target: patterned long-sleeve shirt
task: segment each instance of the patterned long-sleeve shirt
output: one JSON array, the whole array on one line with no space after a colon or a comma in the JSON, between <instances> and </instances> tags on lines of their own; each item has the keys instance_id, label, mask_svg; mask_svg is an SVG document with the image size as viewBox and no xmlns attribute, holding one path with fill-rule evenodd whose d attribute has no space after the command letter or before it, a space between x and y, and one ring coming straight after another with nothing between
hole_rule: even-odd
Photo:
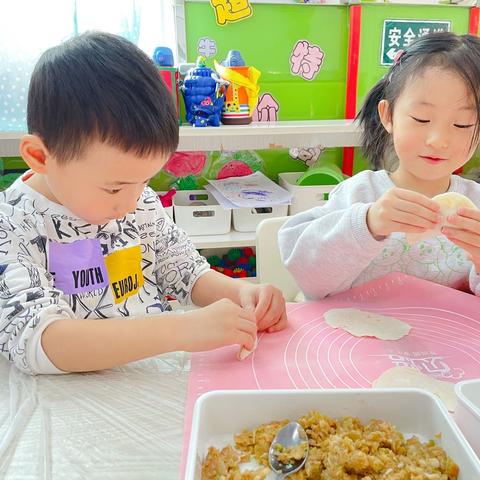
<instances>
[{"instance_id":1,"label":"patterned long-sleeve shirt","mask_svg":"<svg viewBox=\"0 0 480 480\"><path fill-rule=\"evenodd\" d=\"M394 185L387 172L366 170L341 183L331 192L329 200L326 204L295 215L284 224L279 233L279 246L283 261L308 299L317 299L346 290L393 272L401 272L458 289L470 289L476 296L480 295L480 278L466 252L451 242L442 234L431 239L409 244L404 233L394 233L382 240L376 240L369 231L366 219L368 208ZM468 197L476 206L480 208L480 184L452 174L449 191L460 193Z\"/></svg>"},{"instance_id":2,"label":"patterned long-sleeve shirt","mask_svg":"<svg viewBox=\"0 0 480 480\"><path fill-rule=\"evenodd\" d=\"M185 233L174 224L165 212L155 193L148 186L141 195L135 212L103 225L91 225L76 216L63 206L49 200L19 179L10 188L0 194L0 350L5 357L25 373L61 373L48 358L41 345L41 333L53 322L59 319L94 319L141 316L161 313L171 309L165 297L171 295L185 305L191 303L191 291L196 280L209 269L209 265L193 246Z\"/></svg>"}]
</instances>

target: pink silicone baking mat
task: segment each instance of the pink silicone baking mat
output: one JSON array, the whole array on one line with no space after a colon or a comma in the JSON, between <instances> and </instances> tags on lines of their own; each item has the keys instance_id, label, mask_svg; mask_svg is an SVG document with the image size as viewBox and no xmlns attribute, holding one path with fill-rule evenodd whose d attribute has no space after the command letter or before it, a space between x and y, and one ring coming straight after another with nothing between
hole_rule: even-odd
<instances>
[{"instance_id":1,"label":"pink silicone baking mat","mask_svg":"<svg viewBox=\"0 0 480 480\"><path fill-rule=\"evenodd\" d=\"M395 366L409 366L438 379L455 382L465 379L480 377L480 299L472 295L400 273L395 273L321 301L288 305L289 327L280 333L260 334L256 351L242 363L235 358L239 347L227 347L212 351L193 354L186 405L183 458L185 461L189 440L193 407L196 399L205 392L222 389L312 389L335 388L369 388L374 380L384 371ZM386 341L368 337L355 337L340 329L333 329L325 323L323 315L329 308L356 308L393 316L410 324L412 328L408 336L396 341Z\"/></svg>"}]
</instances>

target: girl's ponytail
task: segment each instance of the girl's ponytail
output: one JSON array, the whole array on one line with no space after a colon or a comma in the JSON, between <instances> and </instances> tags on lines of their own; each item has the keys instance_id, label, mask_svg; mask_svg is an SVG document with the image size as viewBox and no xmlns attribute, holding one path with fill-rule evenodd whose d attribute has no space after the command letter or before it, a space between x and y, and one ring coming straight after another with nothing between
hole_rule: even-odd
<instances>
[{"instance_id":1,"label":"girl's ponytail","mask_svg":"<svg viewBox=\"0 0 480 480\"><path fill-rule=\"evenodd\" d=\"M362 128L362 146L365 154L369 160L372 169L376 170L384 168L383 162L386 150L389 143L389 134L382 125L378 111L378 105L381 100L385 98L385 89L388 82L388 75L386 75L370 90L356 118Z\"/></svg>"}]
</instances>

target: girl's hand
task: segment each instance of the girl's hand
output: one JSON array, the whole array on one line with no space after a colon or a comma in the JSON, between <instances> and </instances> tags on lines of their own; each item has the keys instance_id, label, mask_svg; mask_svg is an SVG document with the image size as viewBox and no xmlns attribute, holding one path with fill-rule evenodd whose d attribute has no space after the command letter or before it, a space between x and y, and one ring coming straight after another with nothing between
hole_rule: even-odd
<instances>
[{"instance_id":1,"label":"girl's hand","mask_svg":"<svg viewBox=\"0 0 480 480\"><path fill-rule=\"evenodd\" d=\"M458 210L456 215L447 216L447 221L451 224L442 228L442 233L453 243L468 252L475 266L478 273L480 273L480 210L465 208L462 207Z\"/></svg>"},{"instance_id":2,"label":"girl's hand","mask_svg":"<svg viewBox=\"0 0 480 480\"><path fill-rule=\"evenodd\" d=\"M440 208L438 204L424 195L417 192L394 187L383 194L376 202L371 205L367 213L367 225L370 231L375 238L379 239L387 236L394 232L415 233L422 233L429 229L433 229L440 222L440 217L438 213Z\"/></svg>"},{"instance_id":3,"label":"girl's hand","mask_svg":"<svg viewBox=\"0 0 480 480\"><path fill-rule=\"evenodd\" d=\"M270 285L251 285L247 284L242 286L239 294L240 302L243 308L254 313L256 320L258 331L275 332L284 329L287 325L287 319L285 307L285 301L281 291L277 288Z\"/></svg>"}]
</instances>

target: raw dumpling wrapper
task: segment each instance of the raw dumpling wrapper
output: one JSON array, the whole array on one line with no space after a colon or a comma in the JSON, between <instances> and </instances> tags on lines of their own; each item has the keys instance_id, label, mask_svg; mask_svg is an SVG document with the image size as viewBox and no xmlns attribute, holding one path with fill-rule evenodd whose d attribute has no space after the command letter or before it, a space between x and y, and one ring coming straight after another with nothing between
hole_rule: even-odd
<instances>
[{"instance_id":1,"label":"raw dumpling wrapper","mask_svg":"<svg viewBox=\"0 0 480 480\"><path fill-rule=\"evenodd\" d=\"M432 393L441 399L449 411L455 411L457 402L453 383L436 379L426 375L413 368L405 367L394 367L382 373L372 384L372 388L422 388Z\"/></svg>"},{"instance_id":2,"label":"raw dumpling wrapper","mask_svg":"<svg viewBox=\"0 0 480 480\"><path fill-rule=\"evenodd\" d=\"M406 239L409 244L411 244L434 237L441 234L442 227L452 225L446 220L448 216L456 214L459 208L464 207L464 208L477 209L474 203L467 197L459 193L453 192L448 192L431 198L441 206L440 210L441 220L437 227L419 234L411 233L406 234Z\"/></svg>"},{"instance_id":3,"label":"raw dumpling wrapper","mask_svg":"<svg viewBox=\"0 0 480 480\"><path fill-rule=\"evenodd\" d=\"M249 355L253 353L253 351L257 348L258 342L258 336L255 340L255 342L252 350L248 350L247 348L243 347L242 346L238 354L238 359L241 361L248 357Z\"/></svg>"},{"instance_id":4,"label":"raw dumpling wrapper","mask_svg":"<svg viewBox=\"0 0 480 480\"><path fill-rule=\"evenodd\" d=\"M384 340L396 340L401 338L408 334L411 328L409 324L393 317L382 315L353 308L343 308L339 309L332 309L326 312L324 316L326 323L334 328L342 328L356 337L371 336Z\"/></svg>"}]
</instances>

